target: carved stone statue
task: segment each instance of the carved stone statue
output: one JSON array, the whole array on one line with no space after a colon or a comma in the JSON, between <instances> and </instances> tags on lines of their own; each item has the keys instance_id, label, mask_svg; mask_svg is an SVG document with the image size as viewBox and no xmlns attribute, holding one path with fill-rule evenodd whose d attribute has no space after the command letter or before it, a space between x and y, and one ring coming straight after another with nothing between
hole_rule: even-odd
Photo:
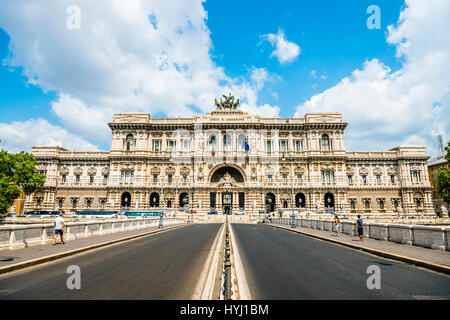
<instances>
[{"instance_id":1,"label":"carved stone statue","mask_svg":"<svg viewBox=\"0 0 450 320\"><path fill-rule=\"evenodd\" d=\"M218 183L218 185L226 188L232 187L236 182L234 178L227 172L226 172L223 177L221 177Z\"/></svg>"},{"instance_id":2,"label":"carved stone statue","mask_svg":"<svg viewBox=\"0 0 450 320\"><path fill-rule=\"evenodd\" d=\"M225 95L221 96L225 99L223 101L221 97L219 103L216 98L215 100L215 104L218 110L230 109L231 110L236 110L237 108L240 104L240 99L237 99L236 103L235 101L235 97L231 95L231 92L228 97Z\"/></svg>"}]
</instances>

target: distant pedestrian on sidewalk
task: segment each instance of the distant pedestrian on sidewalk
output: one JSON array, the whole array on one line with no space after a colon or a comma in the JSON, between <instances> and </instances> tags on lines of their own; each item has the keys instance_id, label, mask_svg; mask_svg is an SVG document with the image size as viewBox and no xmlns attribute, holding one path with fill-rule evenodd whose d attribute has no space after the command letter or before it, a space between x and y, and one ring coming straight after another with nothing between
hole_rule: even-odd
<instances>
[{"instance_id":1,"label":"distant pedestrian on sidewalk","mask_svg":"<svg viewBox=\"0 0 450 320\"><path fill-rule=\"evenodd\" d=\"M340 230L341 224L339 219L337 215L335 215L335 224L337 235L338 238L340 235Z\"/></svg>"},{"instance_id":2,"label":"distant pedestrian on sidewalk","mask_svg":"<svg viewBox=\"0 0 450 320\"><path fill-rule=\"evenodd\" d=\"M62 216L62 213L60 212L58 217L54 220L55 233L53 241L53 244L56 245L57 236L60 235L60 239L62 244L65 244L63 237L64 224L64 220Z\"/></svg>"},{"instance_id":3,"label":"distant pedestrian on sidewalk","mask_svg":"<svg viewBox=\"0 0 450 320\"><path fill-rule=\"evenodd\" d=\"M360 216L360 215L357 216L358 218L356 223L357 225L358 234L360 238L360 241L363 241L363 222Z\"/></svg>"}]
</instances>

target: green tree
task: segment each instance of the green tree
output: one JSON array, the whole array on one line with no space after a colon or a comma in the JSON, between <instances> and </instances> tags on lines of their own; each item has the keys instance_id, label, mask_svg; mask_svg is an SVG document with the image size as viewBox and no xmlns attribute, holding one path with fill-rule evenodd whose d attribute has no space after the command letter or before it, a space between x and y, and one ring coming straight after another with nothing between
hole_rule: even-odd
<instances>
[{"instance_id":1,"label":"green tree","mask_svg":"<svg viewBox=\"0 0 450 320\"><path fill-rule=\"evenodd\" d=\"M19 197L22 191L27 195L34 193L43 187L45 180L45 175L41 174L37 171L35 158L30 154L23 151L17 154L9 153L3 149L0 153L0 214L6 214L8 210L16 199Z\"/></svg>"},{"instance_id":2,"label":"green tree","mask_svg":"<svg viewBox=\"0 0 450 320\"><path fill-rule=\"evenodd\" d=\"M447 165L448 166L439 168L437 177L438 179L438 191L440 195L444 202L449 203L450 203L450 171L447 163ZM449 163L450 161L450 142L449 140L448 145L445 149L447 153L445 158Z\"/></svg>"}]
</instances>

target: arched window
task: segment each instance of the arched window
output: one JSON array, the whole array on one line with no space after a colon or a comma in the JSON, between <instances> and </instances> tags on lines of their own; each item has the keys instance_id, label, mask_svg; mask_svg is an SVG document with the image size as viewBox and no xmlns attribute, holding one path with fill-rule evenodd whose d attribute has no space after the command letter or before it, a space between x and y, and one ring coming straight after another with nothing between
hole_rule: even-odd
<instances>
[{"instance_id":1,"label":"arched window","mask_svg":"<svg viewBox=\"0 0 450 320\"><path fill-rule=\"evenodd\" d=\"M366 210L370 210L370 204L368 200L366 200L365 203L365 208Z\"/></svg>"},{"instance_id":2,"label":"arched window","mask_svg":"<svg viewBox=\"0 0 450 320\"><path fill-rule=\"evenodd\" d=\"M133 151L134 142L134 138L132 134L129 134L126 138L126 151Z\"/></svg>"},{"instance_id":3,"label":"arched window","mask_svg":"<svg viewBox=\"0 0 450 320\"><path fill-rule=\"evenodd\" d=\"M223 140L224 147L224 151L231 151L231 146L232 146L231 142L231 138L230 135L224 135Z\"/></svg>"},{"instance_id":4,"label":"arched window","mask_svg":"<svg viewBox=\"0 0 450 320\"><path fill-rule=\"evenodd\" d=\"M352 200L350 203L351 209L354 210L355 210L355 202Z\"/></svg>"},{"instance_id":5,"label":"arched window","mask_svg":"<svg viewBox=\"0 0 450 320\"><path fill-rule=\"evenodd\" d=\"M329 151L331 150L331 146L330 142L329 137L327 134L323 134L321 138L321 146L322 151Z\"/></svg>"},{"instance_id":6,"label":"arched window","mask_svg":"<svg viewBox=\"0 0 450 320\"><path fill-rule=\"evenodd\" d=\"M380 210L384 210L384 201L380 201Z\"/></svg>"},{"instance_id":7,"label":"arched window","mask_svg":"<svg viewBox=\"0 0 450 320\"><path fill-rule=\"evenodd\" d=\"M395 200L394 203L394 208L397 209L398 209L399 204L397 200Z\"/></svg>"}]
</instances>

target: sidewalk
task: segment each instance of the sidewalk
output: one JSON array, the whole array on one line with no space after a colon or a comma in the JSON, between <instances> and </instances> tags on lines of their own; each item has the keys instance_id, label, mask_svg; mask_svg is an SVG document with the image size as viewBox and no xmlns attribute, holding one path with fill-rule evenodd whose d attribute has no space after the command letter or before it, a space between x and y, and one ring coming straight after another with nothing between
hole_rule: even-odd
<instances>
[{"instance_id":1,"label":"sidewalk","mask_svg":"<svg viewBox=\"0 0 450 320\"><path fill-rule=\"evenodd\" d=\"M301 227L292 228L288 226L280 224L267 224L271 226L284 229L317 238L322 240L336 243L374 254L388 258L397 260L423 267L450 274L450 252L431 249L392 242L366 238L361 242L358 236L353 236L342 234L337 237L335 232Z\"/></svg>"},{"instance_id":2,"label":"sidewalk","mask_svg":"<svg viewBox=\"0 0 450 320\"><path fill-rule=\"evenodd\" d=\"M58 235L57 245L48 244L48 245L35 246L11 251L4 251L0 252L0 274L24 268L30 266L54 260L82 252L105 246L111 244L129 240L151 234L178 228L187 224L176 224L167 226L160 230L158 226L120 232L67 241L62 245Z\"/></svg>"}]
</instances>

